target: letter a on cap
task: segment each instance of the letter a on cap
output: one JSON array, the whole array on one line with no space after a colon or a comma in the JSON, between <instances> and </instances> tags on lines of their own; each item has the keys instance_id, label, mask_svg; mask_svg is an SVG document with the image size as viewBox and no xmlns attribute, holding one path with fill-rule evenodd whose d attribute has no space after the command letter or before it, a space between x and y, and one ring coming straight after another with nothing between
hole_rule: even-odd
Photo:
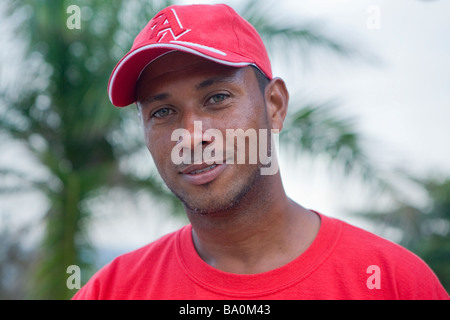
<instances>
[{"instance_id":1,"label":"letter a on cap","mask_svg":"<svg viewBox=\"0 0 450 320\"><path fill-rule=\"evenodd\" d=\"M174 9L170 9L172 10L168 10L157 17L155 17L154 22L150 25L152 32L149 39L151 40L156 37L158 37L157 42L159 42L165 37L169 34L173 36L173 40L176 40L183 35L192 30L183 28L183 27ZM166 37L165 41L169 40Z\"/></svg>"}]
</instances>

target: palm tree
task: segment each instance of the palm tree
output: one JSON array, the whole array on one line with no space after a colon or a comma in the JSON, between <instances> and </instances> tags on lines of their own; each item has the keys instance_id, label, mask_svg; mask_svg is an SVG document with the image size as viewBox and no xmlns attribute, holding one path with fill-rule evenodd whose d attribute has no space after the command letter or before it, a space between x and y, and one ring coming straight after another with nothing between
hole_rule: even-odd
<instances>
[{"instance_id":1,"label":"palm tree","mask_svg":"<svg viewBox=\"0 0 450 320\"><path fill-rule=\"evenodd\" d=\"M75 293L66 287L68 265L77 265L83 270L92 270L92 250L86 230L92 214L85 202L99 196L106 188L119 188L133 195L133 190L145 189L157 199L169 203L174 214L182 212L180 204L155 175L141 176L122 169L119 163L144 148L139 130L130 130L130 125L135 126L136 111L131 108L118 109L111 107L105 91L110 73L117 61L130 47L134 37L153 14L175 1L153 1L151 6L140 0L114 1L77 1L84 19L79 30L67 28L66 23L69 16L66 10L71 3L64 1L28 0L10 0L7 7L9 16L16 19L23 14L23 24L15 30L28 43L24 81L28 86L9 94L6 90L0 97L0 132L26 146L32 156L49 173L45 179L36 179L16 170L0 167L0 176L15 177L21 185L5 186L1 192L38 190L48 198L49 206L44 218L45 231L42 243L37 249L34 272L29 298L68 299ZM298 150L306 150L314 154L326 154L349 170L358 166L370 171L372 167L361 146L358 135L348 120L334 117L327 106L310 103L293 109L288 121L285 136L282 140ZM319 48L325 49L335 55L349 57L358 52L311 27L295 23L289 25L268 18L267 9L259 1L249 0L238 10L259 30L269 46L289 45L293 54L304 53ZM83 272L85 279L90 276L92 272Z\"/></svg>"}]
</instances>

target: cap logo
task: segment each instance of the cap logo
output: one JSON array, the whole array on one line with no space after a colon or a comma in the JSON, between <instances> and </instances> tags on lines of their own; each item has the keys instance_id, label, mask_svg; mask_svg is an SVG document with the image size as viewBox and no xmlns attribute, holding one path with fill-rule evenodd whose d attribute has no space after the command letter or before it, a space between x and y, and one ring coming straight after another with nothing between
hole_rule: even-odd
<instances>
[{"instance_id":1,"label":"cap logo","mask_svg":"<svg viewBox=\"0 0 450 320\"><path fill-rule=\"evenodd\" d=\"M163 39L167 42L171 40L178 40L182 36L192 30L183 27L174 9L171 9L154 18L152 23L150 26L152 32L150 36L150 41L157 37L156 42L161 42Z\"/></svg>"}]
</instances>

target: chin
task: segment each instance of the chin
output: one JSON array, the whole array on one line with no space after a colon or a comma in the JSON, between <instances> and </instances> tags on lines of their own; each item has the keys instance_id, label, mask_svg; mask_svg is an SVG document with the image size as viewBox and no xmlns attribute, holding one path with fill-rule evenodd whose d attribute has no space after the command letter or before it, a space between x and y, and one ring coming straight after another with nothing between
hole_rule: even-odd
<instances>
[{"instance_id":1,"label":"chin","mask_svg":"<svg viewBox=\"0 0 450 320\"><path fill-rule=\"evenodd\" d=\"M221 215L228 214L237 209L253 192L249 192L258 189L258 182L261 177L258 167L254 167L253 170L238 174L234 179L226 179L227 182L222 181L218 184L210 183L190 189L184 189L180 188L180 184L167 184L169 188L179 199L184 205L186 212L194 214L205 215Z\"/></svg>"},{"instance_id":2,"label":"chin","mask_svg":"<svg viewBox=\"0 0 450 320\"><path fill-rule=\"evenodd\" d=\"M217 189L213 190L210 188L205 188L202 192L197 195L185 195L174 193L182 202L187 212L190 212L194 214L205 215L215 215L217 216L231 213L233 211L238 208L248 195L250 190L255 185L253 179L247 179L249 180L234 183L231 189L224 192Z\"/></svg>"}]
</instances>

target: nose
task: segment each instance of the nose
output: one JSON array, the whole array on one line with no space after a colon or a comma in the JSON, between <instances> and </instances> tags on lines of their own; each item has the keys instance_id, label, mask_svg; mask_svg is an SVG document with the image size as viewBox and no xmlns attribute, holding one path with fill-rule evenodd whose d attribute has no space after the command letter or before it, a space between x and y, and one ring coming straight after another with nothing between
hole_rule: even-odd
<instances>
[{"instance_id":1,"label":"nose","mask_svg":"<svg viewBox=\"0 0 450 320\"><path fill-rule=\"evenodd\" d=\"M177 142L180 148L187 149L193 149L197 146L203 145L202 144L207 141L203 141L203 128L202 121L194 121L191 125L183 127L182 134L181 133Z\"/></svg>"},{"instance_id":2,"label":"nose","mask_svg":"<svg viewBox=\"0 0 450 320\"><path fill-rule=\"evenodd\" d=\"M197 117L184 115L182 126L183 130L177 142L177 147L183 151L183 153L189 153L192 160L192 163L201 164L203 160L202 157L203 150L207 145L211 143L212 139L211 135L204 132L208 127L204 128L205 121Z\"/></svg>"}]
</instances>

